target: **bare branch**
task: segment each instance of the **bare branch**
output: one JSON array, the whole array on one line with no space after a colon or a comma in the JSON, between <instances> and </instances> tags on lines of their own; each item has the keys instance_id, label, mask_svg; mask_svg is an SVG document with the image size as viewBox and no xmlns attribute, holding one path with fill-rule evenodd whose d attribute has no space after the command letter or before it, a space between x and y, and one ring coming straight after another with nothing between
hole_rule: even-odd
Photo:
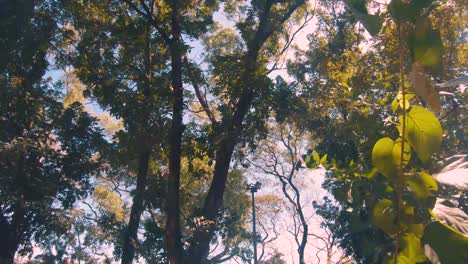
<instances>
[{"instance_id":1,"label":"bare branch","mask_svg":"<svg viewBox=\"0 0 468 264\"><path fill-rule=\"evenodd\" d=\"M200 89L194 75L193 69L188 61L187 57L184 58L184 64L185 62L187 68L189 77L191 81L193 87L195 91L196 96L200 104L208 117L213 125L217 123L217 121L208 104L205 99L202 95L200 91Z\"/></svg>"}]
</instances>

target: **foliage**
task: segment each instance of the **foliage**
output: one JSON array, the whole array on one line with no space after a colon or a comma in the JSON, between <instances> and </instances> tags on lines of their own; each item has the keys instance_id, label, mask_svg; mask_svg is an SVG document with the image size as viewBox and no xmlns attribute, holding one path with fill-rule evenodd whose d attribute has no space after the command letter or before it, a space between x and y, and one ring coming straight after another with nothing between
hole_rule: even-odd
<instances>
[{"instance_id":1,"label":"foliage","mask_svg":"<svg viewBox=\"0 0 468 264\"><path fill-rule=\"evenodd\" d=\"M3 1L0 12L0 222L0 263L11 263L15 254L27 254L37 246L45 251L32 262L63 262L67 260L90 263L109 263L120 258L124 264L140 258L149 263L220 263L235 258L245 261L251 260L249 221L250 198L245 193L245 183L251 179L245 170L253 154L266 161L258 169L276 176L291 207L296 209L292 218L301 264L309 237L315 234L304 215L297 175L304 167L328 169L323 187L334 197L313 204L327 229L346 254L359 263L420 263L429 261L423 251L431 251L443 263L466 263L466 237L455 230L466 228L456 222L441 223L432 209L436 203L454 211L456 206L466 213L467 192L437 181L449 166L458 169L466 167L466 89L460 83L466 82L467 59L465 2L461 0L438 1L394 0L387 4L365 0L287 1L265 0L240 1L92 0L55 1L43 0ZM257 200L260 233L259 242L263 246L277 238L276 219L284 205L276 196L259 196ZM304 51L291 42L309 23L316 23L307 36L308 46ZM279 251L268 257L262 253L262 263L285 263ZM277 149L280 140L288 155ZM282 61L287 61L287 74L282 67ZM64 72L63 81L54 80ZM302 144L310 144L310 150L306 151Z\"/></svg>"},{"instance_id":2,"label":"foliage","mask_svg":"<svg viewBox=\"0 0 468 264\"><path fill-rule=\"evenodd\" d=\"M67 233L70 227L67 223L68 216L66 212L74 206L75 202L87 196L90 190L90 178L99 174L100 163L99 150L106 145L102 137L102 133L95 119L87 114L78 102L65 109L62 104L62 97L60 91L64 88L60 82L54 85L44 77L48 66L47 52L59 33L54 15L59 16L59 4L46 1L25 2L21 8L9 2L5 7L9 14L2 17L2 24L18 23L19 27L7 26L0 39L7 49L2 52L2 64L0 70L0 126L2 132L0 136L1 197L0 214L2 236L7 238L2 241L0 261L10 261L20 246L24 248L24 253L32 249L32 240L43 241L50 235L60 236ZM14 33L9 30L19 30Z\"/></svg>"},{"instance_id":3,"label":"foliage","mask_svg":"<svg viewBox=\"0 0 468 264\"><path fill-rule=\"evenodd\" d=\"M427 259L423 253L421 239L424 227L432 225L428 211L433 207L438 186L428 171L431 167L428 162L441 147L443 131L436 115L422 106L415 105L413 91L428 106L435 111L440 111L440 105L437 93L434 92L430 79L426 78L427 70L436 75L442 66L442 39L438 30L432 28L429 15L437 5L427 1L422 4L417 1L392 1L389 6L390 19L394 19L396 34L392 36L401 43L406 42L388 51L401 56L407 51L403 47L408 47L410 60L406 61L401 58L398 68L402 71L396 77L400 80L399 91L392 105L392 112L396 112L399 116L387 118L390 122L397 125L399 136L392 132L387 137L377 140L372 150L372 164L376 168L369 173L362 172L370 158L358 159L363 162L363 167L353 168L354 160L349 164L347 169L342 169L343 163L339 164L339 159L332 155L332 165L323 164L333 170L329 181L334 185L326 185L341 205L336 208L321 207L319 212L330 220L324 222L340 230L349 228L335 220L331 220L331 211L335 215L350 214L339 210L348 210L349 203L353 204L351 214L365 206L364 212L372 211L371 222L384 232L393 244L388 245L385 241L378 242L387 250L373 252L381 256L380 260L374 259L370 261L382 262L384 257L390 262L407 263L422 262ZM364 260L372 257L363 253L358 245L351 242L351 244L341 237L343 246ZM353 188L363 181L372 182L372 187ZM412 65L412 73L405 75L403 69L407 64ZM407 75L412 75L411 84L406 81ZM355 203L362 199L366 202L361 205ZM399 255L390 257L391 251ZM344 222L354 223L352 219ZM404 5L406 9L402 9L399 5ZM378 192L371 192L374 187ZM387 112L382 118L391 113ZM464 258L459 254L458 259ZM351 173L350 177L345 175Z\"/></svg>"}]
</instances>

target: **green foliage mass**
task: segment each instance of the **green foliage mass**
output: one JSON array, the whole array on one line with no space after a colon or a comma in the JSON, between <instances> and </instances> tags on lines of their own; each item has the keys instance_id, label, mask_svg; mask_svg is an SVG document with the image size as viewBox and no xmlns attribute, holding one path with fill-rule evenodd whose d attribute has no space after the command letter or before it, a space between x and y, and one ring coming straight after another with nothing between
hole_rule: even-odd
<instances>
[{"instance_id":1,"label":"green foliage mass","mask_svg":"<svg viewBox=\"0 0 468 264\"><path fill-rule=\"evenodd\" d=\"M333 197L314 203L315 209L345 254L358 263L428 263L424 246L430 246L442 263L467 263L467 238L451 226L440 221L432 210L438 198L446 198L446 205L456 204L467 213L467 192L438 183L432 175L440 171L438 161L457 154L467 154L466 90L451 84L462 79L468 65L466 38L466 9L464 1L391 0L388 4L368 0L317 1L316 6L301 0L204 1L128 0L118 1L76 0L0 1L0 238L0 263L13 263L15 254L28 254L37 246L45 251L30 263L61 263L67 260L90 263L131 262L139 257L149 263L219 263L234 259L250 263L252 256L250 241L257 235L250 232L250 198L244 187L251 179L248 162L268 135L274 135L271 124L286 124L310 134L308 155L293 162L292 171L301 169L303 163L312 169L320 165L327 170L323 186ZM268 209L278 213L280 205L278 196L259 196L259 221L271 221ZM307 48L300 49L291 43L304 20L318 24L307 35ZM273 250L260 263L286 263L282 252ZM116 120L122 125L108 126L106 121ZM63 81L56 81L60 72L66 75Z\"/></svg>"}]
</instances>

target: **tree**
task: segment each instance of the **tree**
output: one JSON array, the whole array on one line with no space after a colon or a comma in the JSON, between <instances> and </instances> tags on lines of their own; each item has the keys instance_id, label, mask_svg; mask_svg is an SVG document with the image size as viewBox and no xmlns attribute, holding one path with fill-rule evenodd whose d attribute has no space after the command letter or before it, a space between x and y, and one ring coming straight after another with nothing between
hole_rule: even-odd
<instances>
[{"instance_id":1,"label":"tree","mask_svg":"<svg viewBox=\"0 0 468 264\"><path fill-rule=\"evenodd\" d=\"M305 1L296 1L290 4L282 4L269 1L262 3L254 1L251 5L236 6L229 2L228 7L233 8L239 8L246 16L244 21L239 21L238 25L247 48L231 58L240 62L236 67L240 75L240 84L228 83L231 102L237 102L233 105L224 106L223 116L219 124L211 124L218 135L214 140L214 156L215 164L213 181L200 214L205 219L214 223L219 214L222 204L230 163L235 147L244 131L243 126L249 109L256 98L260 98L260 94L252 86L252 82L266 88L265 73L262 69L267 61L260 61L261 50L266 42L280 30L283 24ZM179 199L180 194L180 168L183 128L182 124L184 92L182 85L184 81L183 76L184 63L189 67L189 61L183 63L186 50L182 37L183 33L195 38L204 32L211 21L211 14L216 9L216 5L209 1L203 4L194 5L190 2L182 3L175 1L164 2L156 1L141 1L137 3L132 1L124 1L128 8L146 22L160 39L167 50L171 68L171 74L170 79L172 90L171 128L168 134L168 160L169 164L167 200L167 226L165 230L168 253L169 263L181 263L182 253ZM210 225L209 229L201 229L197 230L191 240L186 260L192 262L200 262L207 257L209 246L215 230L215 225ZM221 65L215 64L211 78L227 73L223 71L217 72ZM199 13L204 15L196 17L181 14L192 14ZM195 90L198 83L192 81ZM188 72L196 73L196 69ZM214 95L219 96L214 89ZM218 82L217 86L224 85Z\"/></svg>"},{"instance_id":2,"label":"tree","mask_svg":"<svg viewBox=\"0 0 468 264\"><path fill-rule=\"evenodd\" d=\"M167 49L160 47L161 37L152 26L152 21L138 15L124 3L114 2L83 2L77 1L70 4L70 9L73 15L72 23L80 40L76 45L76 52L73 64L80 79L87 87L86 92L98 101L101 107L107 110L114 116L123 120L124 130L116 134L115 154L111 166L116 167L122 167L122 171L115 170L116 173L128 172L136 175L136 188L132 193L133 201L128 224L123 236L122 247L122 263L131 263L134 258L138 240L137 235L140 224L140 219L145 207L144 198L148 189L149 177L162 177L163 172L157 165L164 164L161 150L163 137L167 136L167 117L170 108L168 100L169 92L169 77L166 71L167 67L168 53Z\"/></svg>"},{"instance_id":3,"label":"tree","mask_svg":"<svg viewBox=\"0 0 468 264\"><path fill-rule=\"evenodd\" d=\"M48 66L46 55L58 32L55 17L60 15L58 3L50 3L46 1L5 2L2 11L8 13L1 16L2 24L7 25L2 31L0 40L2 44L0 76L1 89L0 118L1 133L0 142L1 185L0 224L0 232L3 237L0 248L0 263L13 263L14 256L20 246L26 251L31 249L31 240L40 241L53 234L58 235L66 233L70 226L64 225L68 216L65 211L71 208L77 199L85 197L89 191L89 177L99 173L99 155L97 151L104 145L101 132L96 121L84 112L81 104L74 104L65 110L62 104L60 92L62 85L59 83L53 86L44 76Z\"/></svg>"},{"instance_id":4,"label":"tree","mask_svg":"<svg viewBox=\"0 0 468 264\"><path fill-rule=\"evenodd\" d=\"M150 263L221 263L230 260L251 261L248 196L244 184L250 180L249 165L276 182L282 194L257 196L260 262L285 263L281 254L272 246L283 227L292 235L297 249L299 263L304 263L315 247L318 261L347 263L351 260L337 255L336 244L358 263L424 262L438 260L449 263L466 262L466 192L462 183L454 184L448 178L466 168L465 87L466 46L463 41L465 15L463 1L390 0L390 4L364 0L316 1L313 6L304 0L199 1L137 0L111 0L35 1L1 1L0 60L0 235L6 238L0 242L0 262L13 263L15 254L25 254L39 248L44 251L31 262L109 262L120 259L125 264L141 258ZM311 203L305 186L307 167L316 169L319 165L327 170L323 186L333 197ZM307 36L309 46L303 51L292 40L310 23L317 23ZM323 230L314 229L310 212L321 216ZM63 72L64 80L52 82ZM425 257L423 247L432 254Z\"/></svg>"},{"instance_id":5,"label":"tree","mask_svg":"<svg viewBox=\"0 0 468 264\"><path fill-rule=\"evenodd\" d=\"M271 134L269 139L263 142L255 159L250 163L261 172L275 178L279 181L283 195L284 195L289 206L291 208L294 226L291 232L297 245L298 259L298 263L305 263L305 254L309 236L309 218L305 210L307 206L301 191L300 190L301 186L299 180L302 160L301 159L304 144L300 135L304 134L287 124L279 124L277 129L270 127Z\"/></svg>"},{"instance_id":6,"label":"tree","mask_svg":"<svg viewBox=\"0 0 468 264\"><path fill-rule=\"evenodd\" d=\"M219 109L222 114L221 122L212 124L216 134L215 143L215 165L213 181L200 214L208 220L213 221L217 218L219 209L221 208L230 164L236 144L245 136L250 122L256 115L261 115L257 111L264 107L261 103L263 93L268 92L269 82L266 76L265 65L266 61L264 56L268 53L268 49L262 52L270 38L280 32L284 22L289 19L296 10L303 5L305 1L295 1L282 5L273 1L262 2L253 0L250 6L242 6L228 5L228 7L246 16L244 20L238 21L237 26L240 31L245 48L238 53L214 57L210 62L213 68L211 77L213 81L213 94L226 102ZM209 245L215 226L211 225L208 229L200 229L194 236L188 251L188 259L196 262L207 257ZM253 113L248 110L253 106L259 107ZM245 121L249 124L245 126Z\"/></svg>"}]
</instances>

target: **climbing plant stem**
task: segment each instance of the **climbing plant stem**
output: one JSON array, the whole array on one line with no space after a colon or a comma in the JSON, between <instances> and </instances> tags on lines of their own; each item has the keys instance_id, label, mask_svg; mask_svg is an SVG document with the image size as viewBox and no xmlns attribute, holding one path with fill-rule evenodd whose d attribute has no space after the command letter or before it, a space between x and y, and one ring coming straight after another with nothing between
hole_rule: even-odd
<instances>
[{"instance_id":1,"label":"climbing plant stem","mask_svg":"<svg viewBox=\"0 0 468 264\"><path fill-rule=\"evenodd\" d=\"M397 264L398 255L399 251L399 247L401 236L401 230L400 226L402 215L402 195L404 187L404 154L406 139L405 140L406 124L406 91L404 83L404 71L403 54L402 29L401 22L398 22L397 26L398 30L399 56L399 83L401 95L402 105L402 111L401 138L401 143L400 158L398 178L396 193L397 215L397 225L399 228L396 239L395 243L394 256L394 263Z\"/></svg>"}]
</instances>

